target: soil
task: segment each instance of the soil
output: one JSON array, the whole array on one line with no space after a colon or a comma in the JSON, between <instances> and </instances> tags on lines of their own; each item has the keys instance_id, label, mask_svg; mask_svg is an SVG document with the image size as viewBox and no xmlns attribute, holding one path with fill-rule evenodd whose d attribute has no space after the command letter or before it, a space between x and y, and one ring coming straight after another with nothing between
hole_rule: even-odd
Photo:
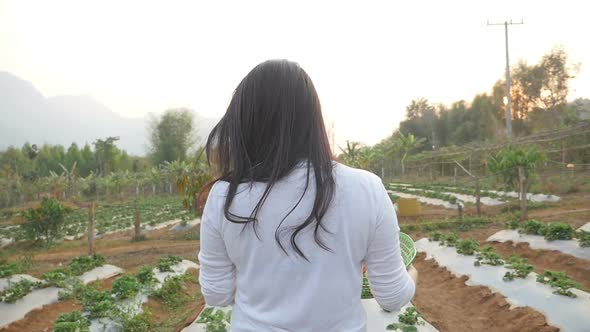
<instances>
[{"instance_id":1,"label":"soil","mask_svg":"<svg viewBox=\"0 0 590 332\"><path fill-rule=\"evenodd\" d=\"M82 309L82 306L73 302L68 300L69 301L62 301L39 308L30 312L22 319L11 324L4 328L0 328L0 332L49 332L53 330L53 323L60 314Z\"/></svg>"},{"instance_id":2,"label":"soil","mask_svg":"<svg viewBox=\"0 0 590 332\"><path fill-rule=\"evenodd\" d=\"M465 281L469 278L465 277L457 278L445 268L439 267L435 260L425 260L425 254L419 254L414 264L419 273L417 292L413 302L417 309L429 323L442 332L447 331L459 332L486 331L511 331L518 332L529 331L542 332L559 331L559 329L547 324L544 315L528 307L522 307L511 309L509 304L503 296L497 293L493 293L489 288L481 286L466 286Z\"/></svg>"}]
</instances>

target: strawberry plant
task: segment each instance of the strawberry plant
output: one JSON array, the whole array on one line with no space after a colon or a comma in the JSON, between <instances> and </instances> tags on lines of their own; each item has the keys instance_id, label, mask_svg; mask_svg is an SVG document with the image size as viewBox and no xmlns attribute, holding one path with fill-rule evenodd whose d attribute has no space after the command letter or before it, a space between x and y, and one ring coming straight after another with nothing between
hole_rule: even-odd
<instances>
[{"instance_id":1,"label":"strawberry plant","mask_svg":"<svg viewBox=\"0 0 590 332\"><path fill-rule=\"evenodd\" d=\"M536 220L528 220L521 225L519 232L526 234L535 235L545 235L545 234L547 227L546 225Z\"/></svg>"},{"instance_id":2,"label":"strawberry plant","mask_svg":"<svg viewBox=\"0 0 590 332\"><path fill-rule=\"evenodd\" d=\"M112 289L112 293L119 299L125 299L133 297L141 290L141 285L135 276L131 275L126 275L119 278L113 282Z\"/></svg>"},{"instance_id":3,"label":"strawberry plant","mask_svg":"<svg viewBox=\"0 0 590 332\"><path fill-rule=\"evenodd\" d=\"M416 325L424 325L424 322L418 321L421 316L414 307L407 307L404 313L403 313L398 316L399 323L395 323L391 324L386 327L387 330L401 330L402 332L406 332L417 331Z\"/></svg>"},{"instance_id":4,"label":"strawberry plant","mask_svg":"<svg viewBox=\"0 0 590 332\"><path fill-rule=\"evenodd\" d=\"M481 251L476 254L476 260L474 263L475 266L479 266L482 264L491 265L496 266L505 264L504 263L504 262L498 254L494 252L493 248L490 246L485 246Z\"/></svg>"},{"instance_id":5,"label":"strawberry plant","mask_svg":"<svg viewBox=\"0 0 590 332\"><path fill-rule=\"evenodd\" d=\"M457 252L463 255L472 255L478 250L479 246L478 242L476 240L472 239L462 239L457 242L455 247Z\"/></svg>"},{"instance_id":6,"label":"strawberry plant","mask_svg":"<svg viewBox=\"0 0 590 332\"><path fill-rule=\"evenodd\" d=\"M453 247L456 246L456 245L459 240L458 234L456 233L447 233L449 234L444 235L441 241L440 245L444 245Z\"/></svg>"},{"instance_id":7,"label":"strawberry plant","mask_svg":"<svg viewBox=\"0 0 590 332\"><path fill-rule=\"evenodd\" d=\"M14 303L16 301L22 298L28 294L34 289L42 287L42 282L34 282L27 279L23 279L15 283L9 284L11 285L0 292L0 302Z\"/></svg>"},{"instance_id":8,"label":"strawberry plant","mask_svg":"<svg viewBox=\"0 0 590 332\"><path fill-rule=\"evenodd\" d=\"M546 228L544 236L547 241L560 240L571 240L574 235L574 230L571 225L564 223L550 223Z\"/></svg>"},{"instance_id":9,"label":"strawberry plant","mask_svg":"<svg viewBox=\"0 0 590 332\"><path fill-rule=\"evenodd\" d=\"M516 220L511 220L507 222L506 221L506 226L508 229L515 230L519 228L520 227L520 223Z\"/></svg>"},{"instance_id":10,"label":"strawberry plant","mask_svg":"<svg viewBox=\"0 0 590 332\"><path fill-rule=\"evenodd\" d=\"M432 232L429 237L429 241L440 241L443 236L443 234L439 232Z\"/></svg>"},{"instance_id":11,"label":"strawberry plant","mask_svg":"<svg viewBox=\"0 0 590 332\"><path fill-rule=\"evenodd\" d=\"M88 318L84 317L80 311L73 311L73 312L62 314L57 318L54 324L54 332L89 332L90 322Z\"/></svg>"},{"instance_id":12,"label":"strawberry plant","mask_svg":"<svg viewBox=\"0 0 590 332\"><path fill-rule=\"evenodd\" d=\"M66 287L68 283L67 281L71 278L71 271L68 269L61 268L57 268L47 272L42 275L42 279L44 279L50 286L54 286L62 288Z\"/></svg>"},{"instance_id":13,"label":"strawberry plant","mask_svg":"<svg viewBox=\"0 0 590 332\"><path fill-rule=\"evenodd\" d=\"M69 263L68 267L73 274L78 276L97 267L99 267L105 264L105 258L102 256L96 254L91 256L79 256L75 258Z\"/></svg>"},{"instance_id":14,"label":"strawberry plant","mask_svg":"<svg viewBox=\"0 0 590 332\"><path fill-rule=\"evenodd\" d=\"M153 319L151 311L150 312L148 308L143 311L135 315L131 315L124 313L119 313L118 315L121 322L122 327L122 331L129 332L147 332L152 331L153 323Z\"/></svg>"},{"instance_id":15,"label":"strawberry plant","mask_svg":"<svg viewBox=\"0 0 590 332\"><path fill-rule=\"evenodd\" d=\"M23 273L31 267L32 261L31 257L26 257L17 261L10 262L6 260L0 260L0 278L10 277L11 275Z\"/></svg>"},{"instance_id":16,"label":"strawberry plant","mask_svg":"<svg viewBox=\"0 0 590 332\"><path fill-rule=\"evenodd\" d=\"M82 304L85 311L89 312L89 318L109 317L112 313L116 311L116 308L114 299L108 291L101 291L91 287L85 287L80 295L82 299Z\"/></svg>"},{"instance_id":17,"label":"strawberry plant","mask_svg":"<svg viewBox=\"0 0 590 332\"><path fill-rule=\"evenodd\" d=\"M182 291L184 288L182 276L175 275L177 276L170 276L166 277L160 289L154 291L151 296L162 301L166 305L171 308L175 308L179 307L187 301L187 296Z\"/></svg>"},{"instance_id":18,"label":"strawberry plant","mask_svg":"<svg viewBox=\"0 0 590 332\"><path fill-rule=\"evenodd\" d=\"M369 299L373 298L372 292L371 292L368 280L369 279L365 276L363 276L363 280L361 294L361 299Z\"/></svg>"},{"instance_id":19,"label":"strawberry plant","mask_svg":"<svg viewBox=\"0 0 590 332\"><path fill-rule=\"evenodd\" d=\"M136 277L139 282L140 283L145 286L150 286L156 283L157 279L155 278L155 274L151 266L145 265L146 266L142 266L136 275Z\"/></svg>"},{"instance_id":20,"label":"strawberry plant","mask_svg":"<svg viewBox=\"0 0 590 332\"><path fill-rule=\"evenodd\" d=\"M576 234L579 239L579 246L582 247L590 247L590 232L582 230Z\"/></svg>"},{"instance_id":21,"label":"strawberry plant","mask_svg":"<svg viewBox=\"0 0 590 332\"><path fill-rule=\"evenodd\" d=\"M182 258L178 256L170 255L159 259L158 268L161 272L173 272L172 267L172 266L177 264L181 262Z\"/></svg>"},{"instance_id":22,"label":"strawberry plant","mask_svg":"<svg viewBox=\"0 0 590 332\"><path fill-rule=\"evenodd\" d=\"M213 307L208 307L203 310L196 322L202 324L206 324L206 332L227 332L227 324L231 324L231 310L225 313L221 310L217 309L216 311Z\"/></svg>"},{"instance_id":23,"label":"strawberry plant","mask_svg":"<svg viewBox=\"0 0 590 332\"><path fill-rule=\"evenodd\" d=\"M504 266L508 269L512 270L505 273L503 277L503 281L511 281L517 278L526 278L529 273L533 271L533 266L527 263L527 259L516 256L510 256L506 263L508 263Z\"/></svg>"},{"instance_id":24,"label":"strawberry plant","mask_svg":"<svg viewBox=\"0 0 590 332\"><path fill-rule=\"evenodd\" d=\"M547 270L542 274L537 275L537 281L541 283L548 284L553 287L558 289L553 292L555 294L571 297L575 299L576 295L568 289L573 288L580 288L580 285L571 279L568 275L563 272L559 271L559 272Z\"/></svg>"}]
</instances>

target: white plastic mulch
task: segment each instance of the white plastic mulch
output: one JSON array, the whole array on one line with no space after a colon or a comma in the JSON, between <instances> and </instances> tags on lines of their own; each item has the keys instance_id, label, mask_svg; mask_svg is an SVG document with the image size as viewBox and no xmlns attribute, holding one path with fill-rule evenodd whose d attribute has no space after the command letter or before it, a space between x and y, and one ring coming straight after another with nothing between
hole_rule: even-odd
<instances>
[{"instance_id":1,"label":"white plastic mulch","mask_svg":"<svg viewBox=\"0 0 590 332\"><path fill-rule=\"evenodd\" d=\"M502 280L505 272L510 271L502 266L495 266L483 265L479 267L474 266L475 256L459 255L453 247L440 246L439 242L422 239L416 242L416 247L419 252L425 252L428 259L434 258L440 266L444 267L457 276L468 276L467 285L480 285L488 287L493 291L501 293L513 307L528 306L544 314L549 324L556 326L565 331L577 332L588 331L588 317L590 317L590 294L577 289L570 290L578 296L574 298L553 294L554 289L548 285L536 282L536 273L532 273L525 279L517 279L507 282Z\"/></svg>"},{"instance_id":2,"label":"white plastic mulch","mask_svg":"<svg viewBox=\"0 0 590 332\"><path fill-rule=\"evenodd\" d=\"M367 332L386 332L386 327L390 324L399 322L398 319L399 314L404 312L406 308L411 307L411 304L406 305L399 312L387 312L383 311L377 302L373 299L363 299L361 301L367 315ZM199 323L194 322L181 331L183 332L206 332L205 324ZM434 332L438 330L421 318L419 318L420 322L425 323L422 325L417 325L417 331L424 332ZM231 310L231 306L227 307L217 308L226 312Z\"/></svg>"},{"instance_id":3,"label":"white plastic mulch","mask_svg":"<svg viewBox=\"0 0 590 332\"><path fill-rule=\"evenodd\" d=\"M189 260L182 260L181 262L171 267L174 272L161 272L156 268L153 269L157 283L154 287L154 289L159 289L166 277L176 275L181 275L191 268L199 268L199 265ZM132 315L138 314L143 310L142 305L148 301L148 296L144 293L139 293L135 298L123 300L117 303L118 306ZM122 328L121 325L107 317L91 320L90 332L121 332Z\"/></svg>"},{"instance_id":4,"label":"white plastic mulch","mask_svg":"<svg viewBox=\"0 0 590 332\"><path fill-rule=\"evenodd\" d=\"M61 288L53 287L48 287L35 290L13 303L0 302L0 328L21 319L32 310L40 308L46 305L58 302L58 294ZM84 284L101 279L107 279L121 273L122 269L112 265L107 264L89 271L78 277ZM8 278L4 278L0 279L0 290L7 288L9 281L13 283L23 279L28 279L32 281L42 281L29 275L15 275Z\"/></svg>"},{"instance_id":5,"label":"white plastic mulch","mask_svg":"<svg viewBox=\"0 0 590 332\"><path fill-rule=\"evenodd\" d=\"M397 196L404 198L415 198L420 202L426 204L440 206L442 206L448 209L458 209L457 204L452 204L446 201L440 199L430 198L425 197L417 195L399 192L397 192L393 190L388 190L388 192Z\"/></svg>"},{"instance_id":6,"label":"white plastic mulch","mask_svg":"<svg viewBox=\"0 0 590 332\"><path fill-rule=\"evenodd\" d=\"M528 193L526 198L530 201L537 202L556 202L560 201L561 198L559 196L548 194L536 194ZM519 198L520 194L516 192L491 191L489 191L497 194L506 196L514 198Z\"/></svg>"},{"instance_id":7,"label":"white plastic mulch","mask_svg":"<svg viewBox=\"0 0 590 332\"><path fill-rule=\"evenodd\" d=\"M578 231L582 231L583 230L589 232L590 232L590 222L589 222L585 224L579 228L578 227Z\"/></svg>"},{"instance_id":8,"label":"white plastic mulch","mask_svg":"<svg viewBox=\"0 0 590 332\"><path fill-rule=\"evenodd\" d=\"M552 250L556 250L582 259L586 259L590 260L590 247L580 247L578 239L566 240L560 240L548 241L544 239L544 237L536 235L522 234L515 230L502 230L488 237L487 241L504 242L511 241L515 243L521 242L528 243L531 248L535 249Z\"/></svg>"},{"instance_id":9,"label":"white plastic mulch","mask_svg":"<svg viewBox=\"0 0 590 332\"><path fill-rule=\"evenodd\" d=\"M12 238L4 238L0 237L0 248L2 248L14 242L14 239Z\"/></svg>"},{"instance_id":10,"label":"white plastic mulch","mask_svg":"<svg viewBox=\"0 0 590 332\"><path fill-rule=\"evenodd\" d=\"M462 194L451 192L444 192L444 194L447 194L455 197L463 202L476 203L476 197L471 195ZM489 206L493 206L500 205L506 203L506 202L493 198L481 196L480 199L481 204Z\"/></svg>"}]
</instances>

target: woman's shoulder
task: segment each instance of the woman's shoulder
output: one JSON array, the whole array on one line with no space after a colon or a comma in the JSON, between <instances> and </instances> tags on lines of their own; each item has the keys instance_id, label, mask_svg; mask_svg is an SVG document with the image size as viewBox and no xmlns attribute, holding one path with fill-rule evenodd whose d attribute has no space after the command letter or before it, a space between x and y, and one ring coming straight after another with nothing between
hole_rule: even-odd
<instances>
[{"instance_id":1,"label":"woman's shoulder","mask_svg":"<svg viewBox=\"0 0 590 332\"><path fill-rule=\"evenodd\" d=\"M378 188L383 186L382 180L375 174L366 170L355 168L336 162L335 161L334 168L334 174L336 182L342 184L362 186L374 187Z\"/></svg>"}]
</instances>

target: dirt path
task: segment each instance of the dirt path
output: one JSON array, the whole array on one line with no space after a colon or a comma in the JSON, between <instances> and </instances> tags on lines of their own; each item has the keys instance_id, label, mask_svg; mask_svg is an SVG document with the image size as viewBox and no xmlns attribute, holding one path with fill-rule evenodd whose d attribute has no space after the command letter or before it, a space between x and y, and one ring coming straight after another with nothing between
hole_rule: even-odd
<instances>
[{"instance_id":1,"label":"dirt path","mask_svg":"<svg viewBox=\"0 0 590 332\"><path fill-rule=\"evenodd\" d=\"M22 319L11 324L4 328L0 328L0 332L47 332L52 331L53 323L60 314L82 309L82 306L71 301L61 301L50 305L47 305L39 309L34 310L30 312Z\"/></svg>"},{"instance_id":2,"label":"dirt path","mask_svg":"<svg viewBox=\"0 0 590 332\"><path fill-rule=\"evenodd\" d=\"M419 281L416 296L413 303L426 320L442 332L447 331L459 332L486 331L508 331L521 332L525 331L546 332L559 331L559 329L547 324L544 315L528 307L522 307L511 309L509 304L500 293L492 293L489 288L481 286L466 286L467 277L458 278L452 275L447 269L439 267L435 260L424 260L425 254L419 254L414 264L419 272Z\"/></svg>"}]
</instances>

